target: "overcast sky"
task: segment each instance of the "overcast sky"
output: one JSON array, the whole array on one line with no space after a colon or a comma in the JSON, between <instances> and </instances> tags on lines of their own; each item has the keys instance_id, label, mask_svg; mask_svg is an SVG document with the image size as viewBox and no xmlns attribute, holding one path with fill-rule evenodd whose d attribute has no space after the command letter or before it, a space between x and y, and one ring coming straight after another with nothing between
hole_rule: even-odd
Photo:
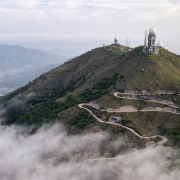
<instances>
[{"instance_id":1,"label":"overcast sky","mask_svg":"<svg viewBox=\"0 0 180 180\"><path fill-rule=\"evenodd\" d=\"M56 48L73 51L80 53L104 44L112 44L114 36L119 36L119 44L125 44L127 38L131 37L131 46L133 47L138 46L143 44L145 30L153 26L157 28L157 41L163 41L165 48L166 48L173 52L180 53L180 0L98 0L0 0L0 44L15 44L22 45L26 47L37 48L45 48L47 49Z\"/></svg>"}]
</instances>

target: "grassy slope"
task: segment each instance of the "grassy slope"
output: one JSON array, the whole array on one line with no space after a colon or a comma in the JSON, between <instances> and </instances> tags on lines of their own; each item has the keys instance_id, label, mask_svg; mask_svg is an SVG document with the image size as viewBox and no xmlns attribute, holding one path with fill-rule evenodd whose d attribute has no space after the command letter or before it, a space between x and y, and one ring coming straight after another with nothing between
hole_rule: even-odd
<instances>
[{"instance_id":1,"label":"grassy slope","mask_svg":"<svg viewBox=\"0 0 180 180\"><path fill-rule=\"evenodd\" d=\"M167 90L171 90L180 89L180 73L179 69L180 67L180 63L179 58L175 55L170 53L166 50L160 50L160 56L148 55L149 56L136 52L136 48L135 50L127 54L126 59L126 63L121 65L125 67L122 70L122 74L125 75L126 79L126 84L128 89L138 89L157 90L162 89ZM141 68L145 70L145 72L141 72ZM139 48L139 49L141 53L141 48Z\"/></svg>"},{"instance_id":2,"label":"grassy slope","mask_svg":"<svg viewBox=\"0 0 180 180\"><path fill-rule=\"evenodd\" d=\"M105 119L107 122L111 116L118 116L122 117L124 121L130 121L126 124L130 127L134 128L142 135L150 136L152 135L164 133L161 130L161 125L163 125L162 127L167 127L171 129L175 128L180 127L179 120L179 115L169 114L171 113L159 112L150 112L120 113L114 113L104 112L97 110L96 109L97 115L102 118L103 114L104 114L106 118ZM145 106L143 101L126 100L122 100L117 98L115 98L111 95L106 95L95 101L95 102L99 104L103 107L107 107L118 108L124 105L133 105L140 109L141 108ZM73 122L75 116L76 118L81 111L81 110L76 107L73 107L69 109L64 111L64 112L59 114L59 119L60 117L61 121L67 124L71 124L71 122ZM146 103L146 105L148 105L159 106L159 104L153 103ZM161 107L165 107L164 105L160 105L160 108ZM89 106L87 107L91 109Z\"/></svg>"},{"instance_id":3,"label":"grassy slope","mask_svg":"<svg viewBox=\"0 0 180 180\"><path fill-rule=\"evenodd\" d=\"M98 48L82 55L61 66L42 75L24 87L17 90L12 93L5 96L5 98L9 99L20 92L25 91L27 93L31 91L35 92L39 95L47 92L51 94L53 88L62 88L62 85L65 86L69 85L71 81L76 81L79 77L85 76L85 84L76 87L75 91L73 93L78 94L76 93L81 92L88 87L92 87L95 82L103 79L112 77L115 72L125 75L125 82L117 83L117 88L141 89L154 90L164 89L165 90L171 90L180 89L180 58L164 49L160 50L160 56L148 55L144 55L141 51L143 47L139 47L130 52L126 53L122 52L120 48L114 46L113 49L107 50L102 48ZM145 69L145 72L141 72L141 69Z\"/></svg>"},{"instance_id":4,"label":"grassy slope","mask_svg":"<svg viewBox=\"0 0 180 180\"><path fill-rule=\"evenodd\" d=\"M145 89L154 91L157 90L176 90L180 89L180 58L176 55L171 53L164 49L160 50L160 56L148 55L144 55L142 52L142 47L135 48L133 51L127 53L122 51L120 47L115 47L108 49L98 48L82 55L61 66L42 75L27 85L7 95L0 100L4 105L5 107L9 107L13 98L25 105L24 108L23 113L17 113L15 110L16 120L9 123L33 124L38 127L45 122L50 122L50 120L55 119L59 116L59 121L70 126L73 125L74 117L78 117L82 114L83 110L77 108L77 103L86 101L88 98L80 96L87 89L93 90L97 93L98 87L101 91L97 96L90 94L91 99L99 99L96 101L106 107L118 108L119 106L132 104L139 108L143 107L145 104L131 100L119 100L111 95L118 89ZM129 125L135 127L133 123L142 124L138 128L142 134L156 134L161 131L159 127L167 118L168 114L164 113L155 113L149 112L147 113L130 113L121 115L126 119L131 119L132 123ZM173 124L164 123L165 128L175 128L175 126L179 127L178 115L173 115L167 120ZM115 84L110 84L104 88L100 88L103 86L98 86L98 82L102 82L104 78L111 79L115 73L119 73L118 77L114 80ZM26 95L31 92L35 92L35 96L29 101L26 97ZM102 91L104 92L107 88L110 92L110 95L103 95ZM141 72L141 68L146 71ZM161 107L165 105L157 105ZM147 122L144 124L139 122ZM88 117L84 117L83 118L88 119Z\"/></svg>"},{"instance_id":5,"label":"grassy slope","mask_svg":"<svg viewBox=\"0 0 180 180\"><path fill-rule=\"evenodd\" d=\"M119 116L128 123L124 124L135 129L139 134L149 136L159 134L163 135L167 135L170 139L169 144L174 145L178 145L179 147L180 130L180 115L170 114L172 113L160 112L146 112L124 113L116 113L102 112L98 110L97 109L97 114L101 114L100 115L104 114L106 117L107 122L111 116ZM103 107L107 107L118 108L125 105L133 105L139 109L142 109L142 107L147 106L151 106L166 107L166 105L165 105L143 101L139 101L116 98L112 94L108 94L96 100L95 101L95 102ZM163 99L176 99L176 103L180 104L179 103L180 97L177 95L159 95L156 97Z\"/></svg>"}]
</instances>

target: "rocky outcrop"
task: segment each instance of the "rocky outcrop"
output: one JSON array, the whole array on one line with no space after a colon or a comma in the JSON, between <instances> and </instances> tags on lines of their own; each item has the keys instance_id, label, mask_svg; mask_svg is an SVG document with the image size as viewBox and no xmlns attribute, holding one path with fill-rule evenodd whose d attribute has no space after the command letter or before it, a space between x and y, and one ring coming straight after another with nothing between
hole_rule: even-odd
<instances>
[{"instance_id":1,"label":"rocky outcrop","mask_svg":"<svg viewBox=\"0 0 180 180\"><path fill-rule=\"evenodd\" d=\"M117 109L107 108L107 111L110 112L137 112L138 110L135 106L129 105L125 106L123 106Z\"/></svg>"},{"instance_id":2,"label":"rocky outcrop","mask_svg":"<svg viewBox=\"0 0 180 180\"><path fill-rule=\"evenodd\" d=\"M121 119L121 117L119 117L111 116L109 120L109 122L113 123L122 124Z\"/></svg>"}]
</instances>

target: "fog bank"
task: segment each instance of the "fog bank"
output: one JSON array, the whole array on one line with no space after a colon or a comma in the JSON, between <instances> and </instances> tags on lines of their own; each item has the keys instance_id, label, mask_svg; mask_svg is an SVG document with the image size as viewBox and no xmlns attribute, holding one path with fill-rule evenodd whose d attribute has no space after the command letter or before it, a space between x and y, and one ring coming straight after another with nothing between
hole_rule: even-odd
<instances>
[{"instance_id":1,"label":"fog bank","mask_svg":"<svg viewBox=\"0 0 180 180\"><path fill-rule=\"evenodd\" d=\"M108 136L108 134L102 133L98 133L81 136L78 135L74 136L68 136L62 126L57 124L51 127L45 126L36 133L32 135L29 134L29 129L14 126L8 127L0 127L0 174L1 180L23 179L30 180L89 180L94 179L98 180L100 179L107 180L111 179L126 180L150 180L154 179L159 180L175 180L180 178L180 171L176 168L172 167L173 164L177 164L180 160L176 160L176 152L169 148L160 146L155 148L148 148L141 150L135 150L111 159L100 157L100 148L101 144ZM121 139L111 144L115 148L119 145L123 145L124 143L122 139Z\"/></svg>"}]
</instances>

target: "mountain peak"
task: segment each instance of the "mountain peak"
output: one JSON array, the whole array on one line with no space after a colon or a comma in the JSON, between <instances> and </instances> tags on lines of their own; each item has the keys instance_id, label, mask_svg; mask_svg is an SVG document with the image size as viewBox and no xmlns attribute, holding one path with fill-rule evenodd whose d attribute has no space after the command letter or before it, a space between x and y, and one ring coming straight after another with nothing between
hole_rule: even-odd
<instances>
[{"instance_id":1,"label":"mountain peak","mask_svg":"<svg viewBox=\"0 0 180 180\"><path fill-rule=\"evenodd\" d=\"M111 108L121 106L132 105L136 106L137 112L139 108L145 107L146 103L139 101L139 103L135 103L134 100L117 100L113 95L115 91L123 92L127 89L133 91L141 92L141 90L148 92L152 92L162 90L171 91L175 92L180 89L180 57L174 54L165 49L159 49L159 55L147 55L143 53L143 46L137 47L130 51L126 52L126 47L122 46L117 47L111 46L105 46L107 47L98 48L81 55L62 65L48 72L43 74L25 86L14 91L1 98L0 102L4 108L9 109L4 115L6 118L6 124L20 124L35 125L36 128L40 127L43 123L53 122L57 119L66 124L70 124L73 128L74 120L75 118L78 122L78 115L82 110L78 109L78 104L83 103L88 103L94 101L101 104L102 107L107 108ZM165 120L161 112L159 116L162 117L162 121ZM174 99L179 102L178 96ZM129 116L122 115L127 119ZM168 98L173 98L171 94ZM156 126L156 135L158 130ZM138 117L143 118L144 116L140 117L138 113ZM149 114L148 118L152 117ZM134 115L132 118L136 119ZM132 123L131 126L135 126ZM156 103L152 105L157 105ZM150 133L147 129L147 132Z\"/></svg>"}]
</instances>

